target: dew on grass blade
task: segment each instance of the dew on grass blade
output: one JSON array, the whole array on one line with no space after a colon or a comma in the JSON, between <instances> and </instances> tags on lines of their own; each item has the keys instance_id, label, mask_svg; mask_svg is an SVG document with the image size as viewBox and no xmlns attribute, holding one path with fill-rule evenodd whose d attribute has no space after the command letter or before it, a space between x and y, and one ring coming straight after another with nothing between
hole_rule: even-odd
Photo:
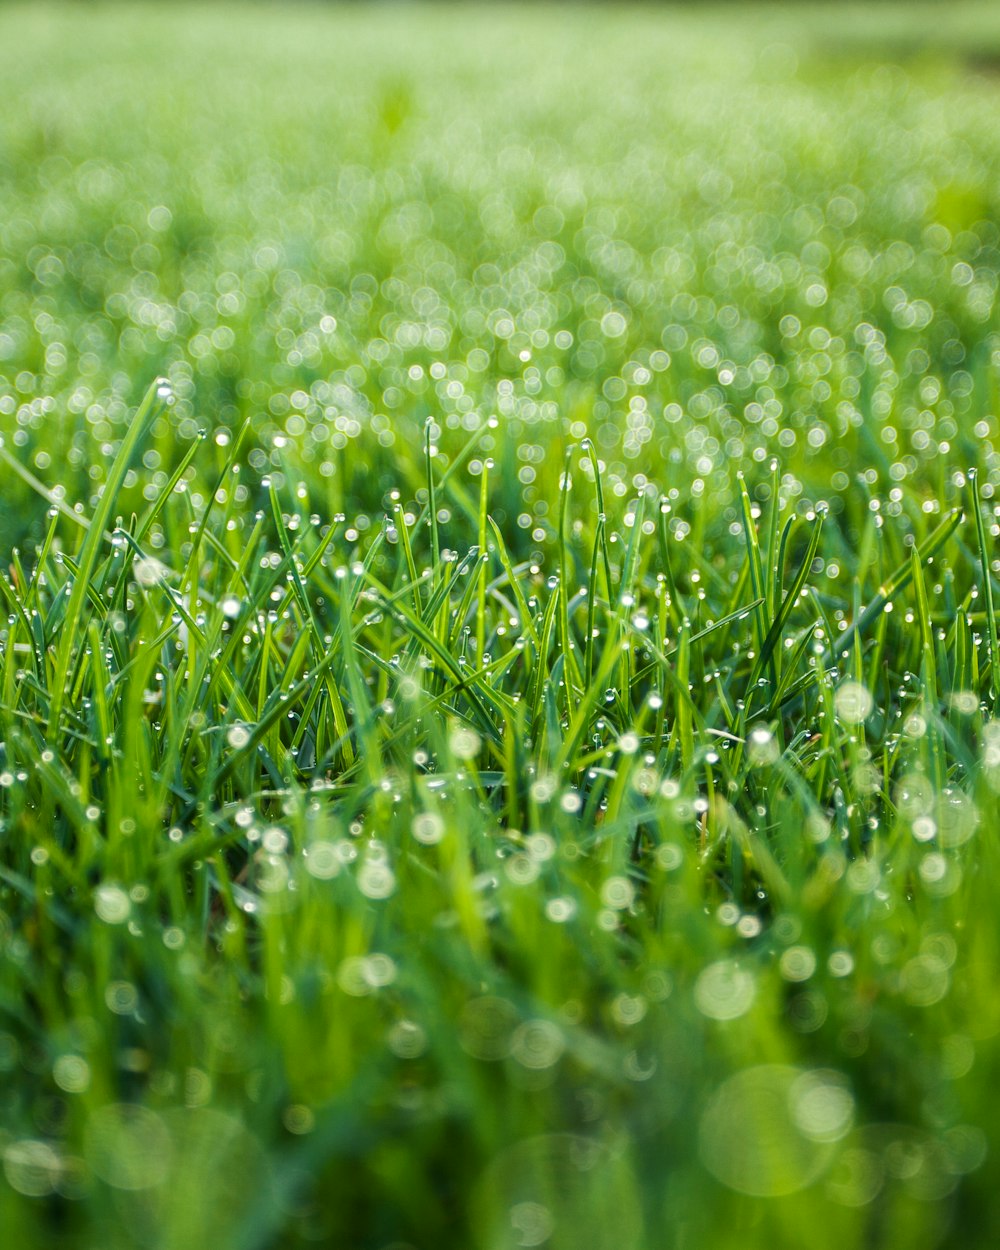
<instances>
[{"instance_id":1,"label":"dew on grass blade","mask_svg":"<svg viewBox=\"0 0 1000 1250\"><path fill-rule=\"evenodd\" d=\"M35 1139L24 1139L11 1142L4 1148L2 1158L3 1174L12 1190L30 1198L43 1198L53 1193L59 1178L61 1167L59 1158L52 1146L46 1142Z\"/></svg>"},{"instance_id":2,"label":"dew on grass blade","mask_svg":"<svg viewBox=\"0 0 1000 1250\"><path fill-rule=\"evenodd\" d=\"M845 1076L834 1070L816 1069L804 1073L794 1081L789 1092L793 1120L797 1128L809 1139L819 1142L831 1142L841 1140L850 1130L854 1121L855 1100Z\"/></svg>"},{"instance_id":3,"label":"dew on grass blade","mask_svg":"<svg viewBox=\"0 0 1000 1250\"><path fill-rule=\"evenodd\" d=\"M961 1170L954 1165L954 1156L949 1147L947 1134L938 1137L923 1129L903 1124L878 1123L863 1126L849 1136L824 1184L825 1191L834 1201L849 1207L863 1207L882 1195L885 1201L899 1202L901 1198L913 1200L920 1204L925 1221L933 1214L928 1204L939 1202L953 1192L960 1180Z\"/></svg>"},{"instance_id":4,"label":"dew on grass blade","mask_svg":"<svg viewBox=\"0 0 1000 1250\"><path fill-rule=\"evenodd\" d=\"M753 767L763 768L774 764L780 756L780 749L778 743L770 729L765 725L757 725L752 728L747 737L747 761Z\"/></svg>"},{"instance_id":5,"label":"dew on grass blade","mask_svg":"<svg viewBox=\"0 0 1000 1250\"><path fill-rule=\"evenodd\" d=\"M477 755L481 746L481 740L479 734L469 727L458 725L453 728L449 736L449 746L456 759L463 760L473 760Z\"/></svg>"},{"instance_id":6,"label":"dew on grass blade","mask_svg":"<svg viewBox=\"0 0 1000 1250\"><path fill-rule=\"evenodd\" d=\"M666 872L676 871L684 863L684 853L681 847L675 843L667 842L658 847L656 851L656 863Z\"/></svg>"},{"instance_id":7,"label":"dew on grass blade","mask_svg":"<svg viewBox=\"0 0 1000 1250\"><path fill-rule=\"evenodd\" d=\"M308 874L318 880L330 880L338 875L342 867L341 859L335 844L328 841L319 840L309 845L303 852L303 858Z\"/></svg>"},{"instance_id":8,"label":"dew on grass blade","mask_svg":"<svg viewBox=\"0 0 1000 1250\"><path fill-rule=\"evenodd\" d=\"M538 1202L520 1202L512 1205L509 1212L511 1228L516 1235L517 1246L532 1247L542 1245L549 1240L555 1229L555 1223L551 1212L548 1207Z\"/></svg>"},{"instance_id":9,"label":"dew on grass blade","mask_svg":"<svg viewBox=\"0 0 1000 1250\"><path fill-rule=\"evenodd\" d=\"M601 887L601 899L605 906L617 911L627 910L633 903L635 896L635 889L632 883L627 877L619 876L614 876L607 879Z\"/></svg>"},{"instance_id":10,"label":"dew on grass blade","mask_svg":"<svg viewBox=\"0 0 1000 1250\"><path fill-rule=\"evenodd\" d=\"M847 725L861 725L871 714L874 707L874 700L869 690L859 682L849 680L842 683L838 688L834 697L834 705L839 719Z\"/></svg>"},{"instance_id":11,"label":"dew on grass blade","mask_svg":"<svg viewBox=\"0 0 1000 1250\"><path fill-rule=\"evenodd\" d=\"M560 808L565 812L572 814L579 812L584 804L581 795L575 790L567 790L560 795L559 804Z\"/></svg>"},{"instance_id":12,"label":"dew on grass blade","mask_svg":"<svg viewBox=\"0 0 1000 1250\"><path fill-rule=\"evenodd\" d=\"M522 853L516 853L505 860L504 865L504 874L511 883L517 886L525 886L529 885L538 879L541 869L539 862L528 854Z\"/></svg>"},{"instance_id":13,"label":"dew on grass blade","mask_svg":"<svg viewBox=\"0 0 1000 1250\"><path fill-rule=\"evenodd\" d=\"M268 826L261 835L261 845L263 850L269 854L277 856L281 855L287 850L289 843L289 837L287 831L279 826Z\"/></svg>"},{"instance_id":14,"label":"dew on grass blade","mask_svg":"<svg viewBox=\"0 0 1000 1250\"><path fill-rule=\"evenodd\" d=\"M542 1019L532 1019L520 1024L511 1035L510 1044L510 1053L513 1059L524 1067L535 1070L543 1070L556 1064L565 1050L565 1042L561 1030L552 1022Z\"/></svg>"},{"instance_id":15,"label":"dew on grass blade","mask_svg":"<svg viewBox=\"0 0 1000 1250\"><path fill-rule=\"evenodd\" d=\"M254 856L254 884L263 896L267 896L269 911L274 912L276 906L280 904L290 884L291 878L288 860L282 855L270 854L261 848Z\"/></svg>"},{"instance_id":16,"label":"dew on grass blade","mask_svg":"<svg viewBox=\"0 0 1000 1250\"><path fill-rule=\"evenodd\" d=\"M416 1059L426 1051L428 1042L427 1035L422 1026L412 1020L404 1019L396 1022L390 1029L387 1035L387 1043L393 1054L402 1059Z\"/></svg>"},{"instance_id":17,"label":"dew on grass blade","mask_svg":"<svg viewBox=\"0 0 1000 1250\"><path fill-rule=\"evenodd\" d=\"M575 900L570 897L555 897L547 901L545 905L545 916L551 921L558 924L567 923L576 915L577 907Z\"/></svg>"},{"instance_id":18,"label":"dew on grass blade","mask_svg":"<svg viewBox=\"0 0 1000 1250\"><path fill-rule=\"evenodd\" d=\"M97 887L94 893L94 909L99 919L108 924L123 924L128 918L131 912L131 901L127 892L118 883L106 882Z\"/></svg>"},{"instance_id":19,"label":"dew on grass blade","mask_svg":"<svg viewBox=\"0 0 1000 1250\"><path fill-rule=\"evenodd\" d=\"M961 865L937 851L933 851L921 857L917 869L920 881L925 891L930 897L945 898L955 893L961 884L963 873Z\"/></svg>"},{"instance_id":20,"label":"dew on grass blade","mask_svg":"<svg viewBox=\"0 0 1000 1250\"><path fill-rule=\"evenodd\" d=\"M523 1247L544 1246L548 1250L617 1250L621 1247L642 1244L643 1224L637 1177L625 1144L567 1133L551 1133L519 1140L496 1156L482 1174L471 1196L474 1235L480 1250L519 1250Z\"/></svg>"},{"instance_id":21,"label":"dew on grass blade","mask_svg":"<svg viewBox=\"0 0 1000 1250\"><path fill-rule=\"evenodd\" d=\"M227 730L226 737L227 744L234 749L238 750L244 748L250 741L251 735L249 729L244 724L234 724Z\"/></svg>"},{"instance_id":22,"label":"dew on grass blade","mask_svg":"<svg viewBox=\"0 0 1000 1250\"><path fill-rule=\"evenodd\" d=\"M624 1028L631 1027L639 1023L645 1018L648 1008L647 1000L641 995L634 995L626 993L620 993L613 998L610 1008L612 1017L619 1026Z\"/></svg>"},{"instance_id":23,"label":"dew on grass blade","mask_svg":"<svg viewBox=\"0 0 1000 1250\"><path fill-rule=\"evenodd\" d=\"M302 1104L294 1104L286 1108L282 1116L282 1122L287 1130L294 1135L301 1136L312 1132L315 1126L315 1116L311 1108Z\"/></svg>"},{"instance_id":24,"label":"dew on grass blade","mask_svg":"<svg viewBox=\"0 0 1000 1250\"><path fill-rule=\"evenodd\" d=\"M884 1184L885 1170L879 1154L874 1151L851 1145L840 1153L824 1185L824 1191L829 1198L843 1206L857 1208L868 1205L877 1197Z\"/></svg>"},{"instance_id":25,"label":"dew on grass blade","mask_svg":"<svg viewBox=\"0 0 1000 1250\"><path fill-rule=\"evenodd\" d=\"M132 569L133 573L139 585L145 588L149 588L157 585L164 580L165 567L157 558L141 556L133 560Z\"/></svg>"},{"instance_id":26,"label":"dew on grass blade","mask_svg":"<svg viewBox=\"0 0 1000 1250\"><path fill-rule=\"evenodd\" d=\"M369 858L364 861L357 873L357 884L360 891L367 898L378 901L387 899L394 893L396 886L396 878L390 866L381 860L374 860Z\"/></svg>"},{"instance_id":27,"label":"dew on grass blade","mask_svg":"<svg viewBox=\"0 0 1000 1250\"><path fill-rule=\"evenodd\" d=\"M756 984L753 974L733 960L725 959L710 964L698 975L694 988L694 1002L699 1011L708 1018L719 1021L734 1020L747 1013L753 1004L756 994Z\"/></svg>"},{"instance_id":28,"label":"dew on grass blade","mask_svg":"<svg viewBox=\"0 0 1000 1250\"><path fill-rule=\"evenodd\" d=\"M813 974L816 968L816 957L811 948L800 945L794 945L787 948L782 954L779 961L779 967L782 975L787 981L798 982L808 980Z\"/></svg>"},{"instance_id":29,"label":"dew on grass blade","mask_svg":"<svg viewBox=\"0 0 1000 1250\"><path fill-rule=\"evenodd\" d=\"M755 1198L774 1198L792 1194L815 1182L834 1158L832 1144L807 1135L798 1121L805 1120L808 1125L836 1123L847 1112L833 1099L828 1108L814 1086L802 1086L803 1073L795 1067L770 1064L747 1068L724 1081L711 1098L700 1117L698 1132L699 1155L706 1169L726 1187Z\"/></svg>"},{"instance_id":30,"label":"dew on grass blade","mask_svg":"<svg viewBox=\"0 0 1000 1250\"><path fill-rule=\"evenodd\" d=\"M371 993L374 988L367 974L365 957L359 956L349 956L340 963L336 976L338 986L345 993L353 997L364 997Z\"/></svg>"},{"instance_id":31,"label":"dew on grass blade","mask_svg":"<svg viewBox=\"0 0 1000 1250\"><path fill-rule=\"evenodd\" d=\"M501 1060L509 1055L512 1035L519 1022L518 1012L510 1001L496 996L488 995L471 999L463 1006L458 1019L458 1040L463 1049L474 1058L490 1062Z\"/></svg>"},{"instance_id":32,"label":"dew on grass blade","mask_svg":"<svg viewBox=\"0 0 1000 1250\"><path fill-rule=\"evenodd\" d=\"M940 959L929 953L923 953L904 963L900 973L900 987L904 999L912 1005L920 1007L929 1007L941 1001L949 991L950 979L948 968Z\"/></svg>"},{"instance_id":33,"label":"dew on grass blade","mask_svg":"<svg viewBox=\"0 0 1000 1250\"><path fill-rule=\"evenodd\" d=\"M90 1066L82 1056L71 1054L65 1054L59 1056L53 1065L53 1080L58 1087L65 1092L75 1094L82 1093L89 1087L91 1076Z\"/></svg>"},{"instance_id":34,"label":"dew on grass blade","mask_svg":"<svg viewBox=\"0 0 1000 1250\"><path fill-rule=\"evenodd\" d=\"M169 1173L173 1152L173 1143L162 1118L151 1110L138 1104L113 1103L98 1108L89 1118L84 1133L84 1156L93 1173L112 1188L129 1191L148 1189L162 1183Z\"/></svg>"},{"instance_id":35,"label":"dew on grass blade","mask_svg":"<svg viewBox=\"0 0 1000 1250\"><path fill-rule=\"evenodd\" d=\"M955 787L945 787L942 791L936 807L937 821L937 840L942 847L951 848L962 846L973 837L980 819L978 808L972 799L963 791Z\"/></svg>"},{"instance_id":36,"label":"dew on grass blade","mask_svg":"<svg viewBox=\"0 0 1000 1250\"><path fill-rule=\"evenodd\" d=\"M439 813L432 811L425 811L416 814L413 818L411 828L414 839L424 845L436 845L444 839L446 827L444 821Z\"/></svg>"},{"instance_id":37,"label":"dew on grass blade","mask_svg":"<svg viewBox=\"0 0 1000 1250\"><path fill-rule=\"evenodd\" d=\"M137 1010L139 1000L138 993L134 984L125 980L113 980L105 987L104 998L106 1006L113 1014L121 1016L130 1016Z\"/></svg>"}]
</instances>

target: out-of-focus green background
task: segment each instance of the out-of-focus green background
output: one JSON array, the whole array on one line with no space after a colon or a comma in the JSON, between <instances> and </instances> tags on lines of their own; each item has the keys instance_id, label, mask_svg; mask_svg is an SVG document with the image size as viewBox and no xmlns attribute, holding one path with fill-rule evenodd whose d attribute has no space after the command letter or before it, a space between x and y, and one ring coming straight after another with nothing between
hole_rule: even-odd
<instances>
[{"instance_id":1,"label":"out-of-focus green background","mask_svg":"<svg viewBox=\"0 0 1000 1250\"><path fill-rule=\"evenodd\" d=\"M499 382L521 389L528 349L535 408L604 427L610 453L631 361L645 369L654 350L672 355L671 369L654 367L649 409L674 401L743 411L758 384L717 392L722 361L746 369L760 352L783 364L769 384L797 432L794 446L760 441L829 481L829 438L812 447L805 425L839 429L838 396L794 402L796 341L780 329L785 312L799 318L804 342L814 324L849 345L864 320L951 371L987 347L978 313L996 266L996 94L1000 23L991 4L909 5L662 6L125 5L35 4L0 9L7 58L0 121L0 425L30 461L84 503L92 444L104 445L155 372L169 373L177 391L180 441L156 448L164 471L202 424L234 426L248 416L263 444L286 422L314 424L330 409L340 452L375 421L362 477L354 460L320 474L330 443L306 443L304 471L335 512L378 505L400 457L383 446L393 437L410 446L449 383L479 412L496 408ZM645 468L662 465L663 487L681 486L697 464L657 439L642 444ZM17 541L36 514L14 483L2 532ZM921 304L908 326L885 303L897 293ZM430 378L435 360L460 367L463 378ZM623 334L602 332L606 312L625 317ZM836 454L853 456L857 434L844 430ZM752 457L761 423L749 422L742 441ZM903 393L919 386L921 368L899 374ZM953 282L954 264L973 264L974 281ZM628 478L632 452L612 458ZM572 335L572 348L557 346L556 329Z\"/></svg>"}]
</instances>

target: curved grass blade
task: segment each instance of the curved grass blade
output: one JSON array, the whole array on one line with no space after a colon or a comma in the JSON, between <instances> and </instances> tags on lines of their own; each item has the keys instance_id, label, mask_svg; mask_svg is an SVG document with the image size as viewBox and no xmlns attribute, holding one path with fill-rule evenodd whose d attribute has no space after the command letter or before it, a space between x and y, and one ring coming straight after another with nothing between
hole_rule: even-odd
<instances>
[{"instance_id":1,"label":"curved grass blade","mask_svg":"<svg viewBox=\"0 0 1000 1250\"><path fill-rule=\"evenodd\" d=\"M97 565L102 545L128 470L139 447L153 421L166 406L168 393L164 379L156 379L148 389L130 424L111 467L83 544L62 627L62 639L57 653L49 716L48 737L50 744L57 741L71 663L83 632L82 627L88 593Z\"/></svg>"}]
</instances>

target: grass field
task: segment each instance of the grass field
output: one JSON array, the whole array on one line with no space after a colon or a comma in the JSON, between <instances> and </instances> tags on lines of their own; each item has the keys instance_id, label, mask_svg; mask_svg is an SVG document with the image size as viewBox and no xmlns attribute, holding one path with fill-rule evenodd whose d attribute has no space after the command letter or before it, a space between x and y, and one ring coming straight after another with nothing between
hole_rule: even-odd
<instances>
[{"instance_id":1,"label":"grass field","mask_svg":"<svg viewBox=\"0 0 1000 1250\"><path fill-rule=\"evenodd\" d=\"M721 1250L985 1247L1000 1224L1000 645L1000 456L1000 14L994 5L648 8L40 4L0 7L0 465L0 1162L0 1242L11 1250L260 1250L320 1245L349 1250Z\"/></svg>"}]
</instances>

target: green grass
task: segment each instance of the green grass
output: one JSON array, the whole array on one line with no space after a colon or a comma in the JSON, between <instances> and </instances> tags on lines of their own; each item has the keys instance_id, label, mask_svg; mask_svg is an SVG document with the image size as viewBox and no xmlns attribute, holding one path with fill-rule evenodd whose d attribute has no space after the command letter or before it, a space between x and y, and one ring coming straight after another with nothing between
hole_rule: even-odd
<instances>
[{"instance_id":1,"label":"green grass","mask_svg":"<svg viewBox=\"0 0 1000 1250\"><path fill-rule=\"evenodd\" d=\"M1000 652L996 622L1000 236L1000 16L982 5L899 8L382 8L36 4L0 8L0 45L11 50L0 108L0 600L0 1240L8 1247L424 1250L966 1247L1000 1223L1000 928Z\"/></svg>"}]
</instances>

